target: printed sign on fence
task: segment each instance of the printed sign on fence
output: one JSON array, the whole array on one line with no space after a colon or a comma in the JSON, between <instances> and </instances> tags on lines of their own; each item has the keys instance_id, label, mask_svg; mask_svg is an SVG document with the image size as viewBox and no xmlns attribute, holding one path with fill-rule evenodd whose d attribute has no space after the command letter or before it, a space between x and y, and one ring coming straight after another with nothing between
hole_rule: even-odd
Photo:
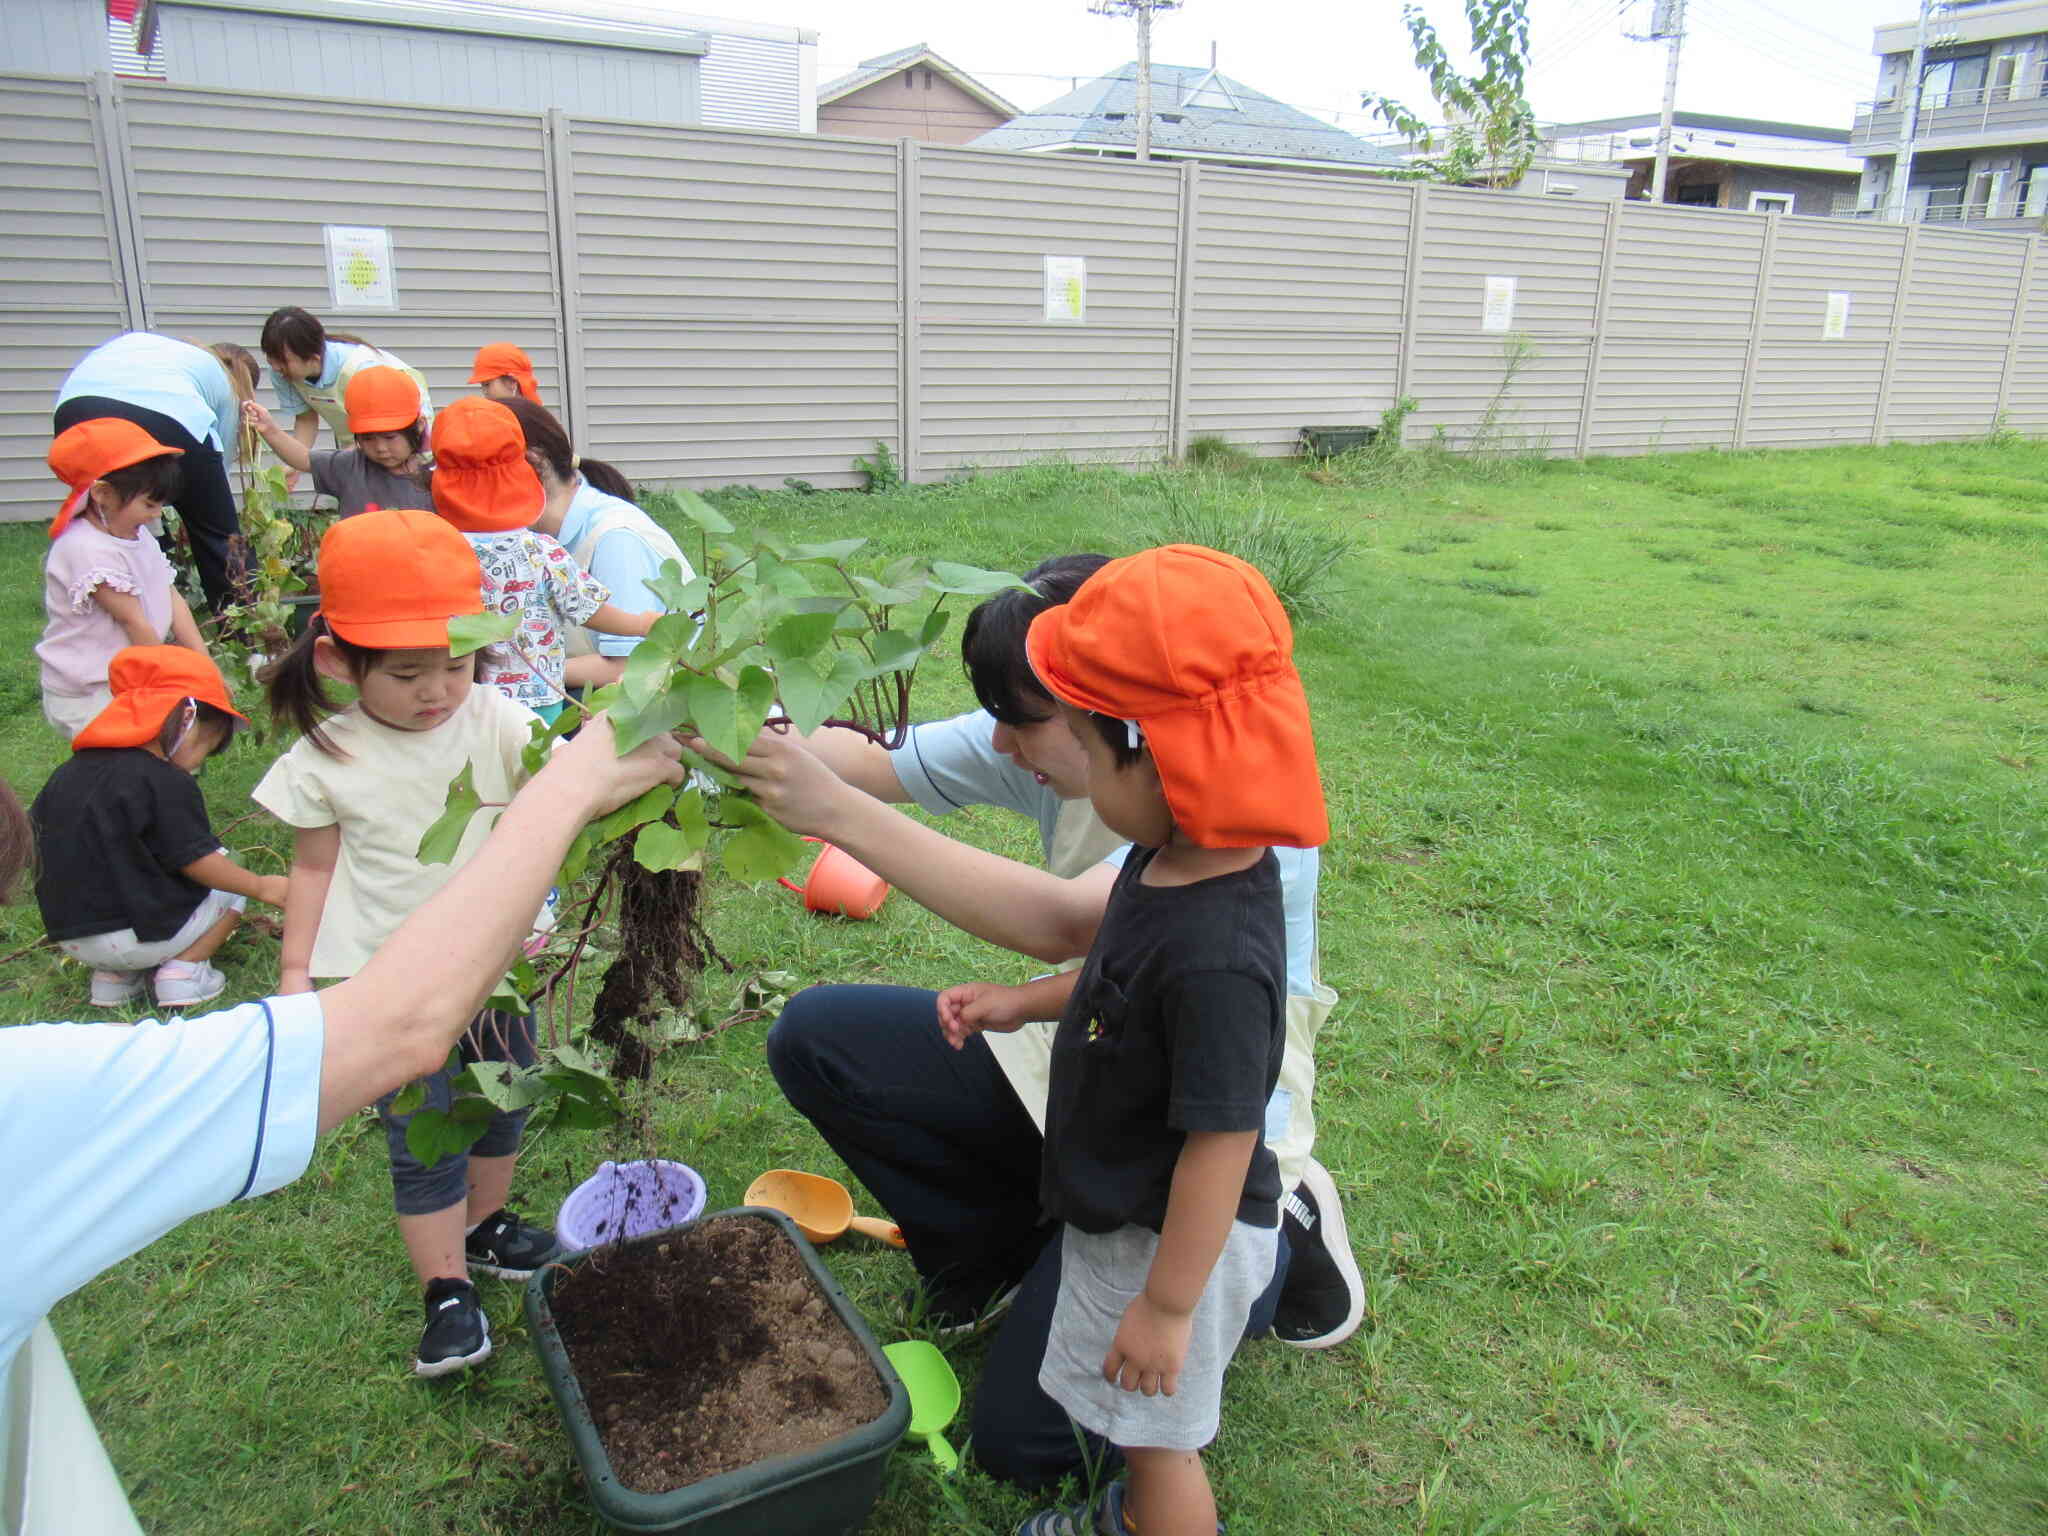
<instances>
[{"instance_id":1,"label":"printed sign on fence","mask_svg":"<svg viewBox=\"0 0 2048 1536\"><path fill-rule=\"evenodd\" d=\"M1826 294L1826 307L1822 335L1824 340L1841 340L1845 338L1851 303L1850 292L1832 291Z\"/></svg>"},{"instance_id":2,"label":"printed sign on fence","mask_svg":"<svg viewBox=\"0 0 2048 1536\"><path fill-rule=\"evenodd\" d=\"M1517 279L1512 276L1486 276L1482 315L1482 330L1490 332L1506 332L1512 328L1516 294Z\"/></svg>"},{"instance_id":3,"label":"printed sign on fence","mask_svg":"<svg viewBox=\"0 0 2048 1536\"><path fill-rule=\"evenodd\" d=\"M1081 323L1085 321L1086 295L1086 260L1080 257L1045 255L1044 260L1044 317L1050 323Z\"/></svg>"},{"instance_id":4,"label":"printed sign on fence","mask_svg":"<svg viewBox=\"0 0 2048 1536\"><path fill-rule=\"evenodd\" d=\"M396 275L389 230L385 228L326 225L324 229L332 304L338 309L389 309L397 307Z\"/></svg>"}]
</instances>

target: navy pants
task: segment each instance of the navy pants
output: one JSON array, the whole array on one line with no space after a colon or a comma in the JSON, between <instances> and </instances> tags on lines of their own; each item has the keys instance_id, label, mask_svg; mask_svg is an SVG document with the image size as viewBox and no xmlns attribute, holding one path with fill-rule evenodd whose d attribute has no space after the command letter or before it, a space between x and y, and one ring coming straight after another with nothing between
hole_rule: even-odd
<instances>
[{"instance_id":1,"label":"navy pants","mask_svg":"<svg viewBox=\"0 0 2048 1536\"><path fill-rule=\"evenodd\" d=\"M183 450L179 461L181 484L172 500L187 531L195 564L208 605L217 613L240 600L238 589L243 577L243 556L236 544L241 532L236 502L223 455L209 444L197 439L173 417L111 397L77 396L58 404L52 420L57 434L82 421L112 416L139 425L165 447Z\"/></svg>"},{"instance_id":2,"label":"navy pants","mask_svg":"<svg viewBox=\"0 0 2048 1536\"><path fill-rule=\"evenodd\" d=\"M993 1334L972 1409L971 1429L975 1459L989 1473L1029 1488L1043 1487L1082 1467L1084 1439L1091 1457L1116 1458L1113 1449L1078 1429L1037 1383L1060 1280L1060 1225L1042 1220L1038 1194L1043 1139L982 1039L955 1052L939 1031L933 991L879 986L824 986L794 996L767 1037L768 1061L783 1092L902 1228L911 1257L924 1281L941 1294L980 1298L1019 1282L1019 1293ZM1284 1227L1274 1277L1247 1322L1247 1338L1266 1332L1289 1262Z\"/></svg>"},{"instance_id":3,"label":"navy pants","mask_svg":"<svg viewBox=\"0 0 2048 1536\"><path fill-rule=\"evenodd\" d=\"M386 1134L395 1210L401 1216L432 1214L462 1203L468 1198L468 1157L506 1157L518 1151L529 1110L495 1111L482 1137L464 1152L445 1156L429 1168L413 1156L405 1138L412 1116L392 1113L396 1090L376 1101L379 1117ZM455 1053L464 1068L480 1061L503 1061L530 1067L537 1058L533 1016L485 1009L458 1041ZM452 1074L445 1066L427 1077L424 1106L445 1112L453 1101Z\"/></svg>"}]
</instances>

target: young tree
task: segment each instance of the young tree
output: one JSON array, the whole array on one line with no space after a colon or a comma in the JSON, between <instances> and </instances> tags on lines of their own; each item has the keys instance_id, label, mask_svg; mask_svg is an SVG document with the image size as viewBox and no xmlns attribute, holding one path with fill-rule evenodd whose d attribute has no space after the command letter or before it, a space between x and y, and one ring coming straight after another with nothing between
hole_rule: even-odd
<instances>
[{"instance_id":1,"label":"young tree","mask_svg":"<svg viewBox=\"0 0 2048 1536\"><path fill-rule=\"evenodd\" d=\"M1416 67L1424 73L1447 127L1433 128L1408 107L1382 93L1364 92L1361 103L1424 151L1396 175L1411 179L1505 187L1517 185L1533 158L1537 140L1533 113L1524 95L1529 43L1526 0L1464 0L1471 52L1478 66L1477 74L1460 73L1417 0L1403 0L1402 17L1410 38Z\"/></svg>"}]
</instances>

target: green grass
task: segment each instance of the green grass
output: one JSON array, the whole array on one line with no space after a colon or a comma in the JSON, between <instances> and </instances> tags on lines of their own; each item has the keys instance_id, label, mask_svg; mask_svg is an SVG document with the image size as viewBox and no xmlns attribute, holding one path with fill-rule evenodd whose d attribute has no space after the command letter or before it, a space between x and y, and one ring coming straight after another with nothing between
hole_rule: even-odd
<instances>
[{"instance_id":1,"label":"green grass","mask_svg":"<svg viewBox=\"0 0 2048 1536\"><path fill-rule=\"evenodd\" d=\"M738 520L1015 568L1062 549L1123 551L1191 505L1262 508L1353 543L1332 574L1333 608L1298 633L1336 835L1324 859L1323 962L1343 1000L1323 1035L1319 1154L1341 1186L1369 1293L1368 1327L1334 1353L1250 1345L1232 1369L1212 1471L1233 1532L2027 1532L2048 1520L2048 1168L2042 1022L2048 1015L2048 450L2002 444L1390 472L1373 488L1279 464L1129 476L1051 464L952 487L877 495L728 497ZM405 1373L418 1307L389 1219L380 1137L362 1120L323 1143L300 1183L253 1206L196 1220L60 1306L55 1321L147 1528L216 1531L585 1532L594 1527L529 1349L514 1287L484 1281L501 1353L468 1381L421 1385ZM529 1153L519 1192L545 1212L603 1156L657 1150L702 1168L720 1205L769 1165L842 1171L774 1090L753 1023L664 1057L646 1132L548 1135ZM712 932L742 971L927 984L1027 972L896 901L866 926L806 919L785 892L717 886ZM871 1531L1006 1530L1033 1504L974 1473L946 1487L909 1451L895 1458ZM61 751L37 715L34 670L21 659L0 672L0 747L9 779L31 792ZM0 529L0 630L24 659L39 622L36 529ZM34 953L0 967L12 1019L82 1013L83 975ZM847 1249L827 1256L884 1339L904 1333L901 1256ZM234 822L266 754L241 748L206 774L217 827ZM948 829L1023 854L1026 831L991 813L953 818ZM244 996L269 982L275 946L250 938L228 952ZM920 686L921 713L965 704L956 668L936 663ZM281 839L249 820L228 841L275 860ZM33 906L0 917L7 951L35 938ZM971 1393L982 1346L946 1343Z\"/></svg>"}]
</instances>

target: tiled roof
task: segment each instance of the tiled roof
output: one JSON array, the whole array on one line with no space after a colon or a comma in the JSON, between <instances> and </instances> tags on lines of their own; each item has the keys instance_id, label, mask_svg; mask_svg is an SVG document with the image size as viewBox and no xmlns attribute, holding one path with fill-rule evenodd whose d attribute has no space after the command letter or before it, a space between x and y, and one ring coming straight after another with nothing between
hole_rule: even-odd
<instances>
[{"instance_id":1,"label":"tiled roof","mask_svg":"<svg viewBox=\"0 0 2048 1536\"><path fill-rule=\"evenodd\" d=\"M1164 155L1327 161L1363 165L1400 165L1400 157L1208 68L1154 64L1152 68L1152 147ZM1137 65L1132 62L973 140L975 147L1027 149L1058 145L1120 147L1135 146Z\"/></svg>"}]
</instances>

